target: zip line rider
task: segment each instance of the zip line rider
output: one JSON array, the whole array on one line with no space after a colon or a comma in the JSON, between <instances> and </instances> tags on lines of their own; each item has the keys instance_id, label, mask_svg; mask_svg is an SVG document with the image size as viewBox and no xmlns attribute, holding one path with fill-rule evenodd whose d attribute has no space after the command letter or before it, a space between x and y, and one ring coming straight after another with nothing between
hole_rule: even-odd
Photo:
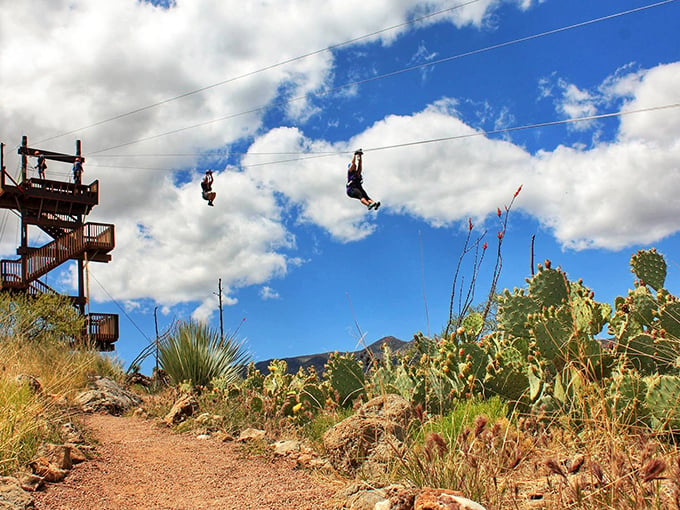
<instances>
[{"instance_id":1,"label":"zip line rider","mask_svg":"<svg viewBox=\"0 0 680 510\"><path fill-rule=\"evenodd\" d=\"M362 185L363 180L362 175L362 158L363 152L361 148L355 152L351 162L348 166L347 182L346 187L346 192L349 197L360 200L362 204L366 205L369 210L373 209L377 210L380 206L380 202L376 202L371 199L363 188Z\"/></svg>"},{"instance_id":2,"label":"zip line rider","mask_svg":"<svg viewBox=\"0 0 680 510\"><path fill-rule=\"evenodd\" d=\"M203 179L201 183L202 193L202 198L208 201L208 206L214 206L213 202L216 197L216 193L212 191L213 177L211 170L207 170Z\"/></svg>"}]
</instances>

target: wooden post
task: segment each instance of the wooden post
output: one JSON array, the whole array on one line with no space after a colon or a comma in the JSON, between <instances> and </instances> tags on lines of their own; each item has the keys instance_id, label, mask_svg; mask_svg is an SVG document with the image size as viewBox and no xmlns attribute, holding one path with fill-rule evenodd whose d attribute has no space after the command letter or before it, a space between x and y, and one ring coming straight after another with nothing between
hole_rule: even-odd
<instances>
[{"instance_id":1,"label":"wooden post","mask_svg":"<svg viewBox=\"0 0 680 510\"><path fill-rule=\"evenodd\" d=\"M27 266L28 252L28 224L25 218L25 212L22 207L20 210L21 218L21 250L22 272L22 284L26 284L28 277ZM23 185L27 180L27 168L28 164L27 149L28 145L27 136L23 134L22 139L22 146L24 150L22 150L22 175L21 184Z\"/></svg>"},{"instance_id":2,"label":"wooden post","mask_svg":"<svg viewBox=\"0 0 680 510\"><path fill-rule=\"evenodd\" d=\"M154 309L154 317L156 337L155 340L155 376L158 377L159 367L159 335L157 315L157 311L158 307L156 306Z\"/></svg>"},{"instance_id":3,"label":"wooden post","mask_svg":"<svg viewBox=\"0 0 680 510\"><path fill-rule=\"evenodd\" d=\"M27 151L28 145L27 136L23 135L22 138L22 149L21 153L22 157L22 183L27 180L27 162L28 160L27 155Z\"/></svg>"},{"instance_id":4,"label":"wooden post","mask_svg":"<svg viewBox=\"0 0 680 510\"><path fill-rule=\"evenodd\" d=\"M84 279L84 262L83 257L79 257L77 261L78 278L79 298L79 307L81 315L86 316L85 305L85 295L84 288L85 284ZM76 156L79 157L81 156L81 141L77 139L76 144ZM83 224L83 219L82 215L78 217L78 224L81 228Z\"/></svg>"},{"instance_id":5,"label":"wooden post","mask_svg":"<svg viewBox=\"0 0 680 510\"><path fill-rule=\"evenodd\" d=\"M220 339L223 343L224 339L223 324L223 313L222 298L222 294L221 277L218 281L218 287L219 295L218 293L219 302L220 324Z\"/></svg>"}]
</instances>

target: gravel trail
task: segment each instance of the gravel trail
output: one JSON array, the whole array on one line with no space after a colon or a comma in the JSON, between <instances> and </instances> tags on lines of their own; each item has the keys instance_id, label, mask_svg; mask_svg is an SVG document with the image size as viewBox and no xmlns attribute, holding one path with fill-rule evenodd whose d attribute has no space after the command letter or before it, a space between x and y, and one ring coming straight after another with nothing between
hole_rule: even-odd
<instances>
[{"instance_id":1,"label":"gravel trail","mask_svg":"<svg viewBox=\"0 0 680 510\"><path fill-rule=\"evenodd\" d=\"M63 482L48 485L47 489L34 493L36 510L126 510L145 509L190 510L208 509L215 510L327 510L333 508L332 496L341 486L340 482L312 472L295 469L293 461L283 458L271 460L262 456L243 456L237 444L210 439L200 439L192 435L174 433L158 426L154 422L134 417L116 417L105 415L88 415L83 418L85 425L97 442L94 459L75 466Z\"/></svg>"}]
</instances>

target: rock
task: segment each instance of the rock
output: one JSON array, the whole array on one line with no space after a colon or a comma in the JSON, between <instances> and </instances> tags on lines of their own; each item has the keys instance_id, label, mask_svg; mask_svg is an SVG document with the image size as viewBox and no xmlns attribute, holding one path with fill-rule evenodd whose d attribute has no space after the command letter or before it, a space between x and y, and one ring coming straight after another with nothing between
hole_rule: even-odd
<instances>
[{"instance_id":1,"label":"rock","mask_svg":"<svg viewBox=\"0 0 680 510\"><path fill-rule=\"evenodd\" d=\"M274 450L274 454L281 456L289 455L293 453L301 452L301 444L299 441L291 440L282 440L280 441L276 441L272 446Z\"/></svg>"},{"instance_id":2,"label":"rock","mask_svg":"<svg viewBox=\"0 0 680 510\"><path fill-rule=\"evenodd\" d=\"M401 446L411 415L411 408L408 401L397 395L388 395L372 399L361 407L356 414L347 418L330 429L323 435L323 441L329 460L333 467L346 474L353 475L367 460L371 460L371 471L378 471L384 468L387 462Z\"/></svg>"},{"instance_id":3,"label":"rock","mask_svg":"<svg viewBox=\"0 0 680 510\"><path fill-rule=\"evenodd\" d=\"M139 407L134 410L133 415L134 417L139 418L145 419L149 416L147 412L144 408L140 407Z\"/></svg>"},{"instance_id":4,"label":"rock","mask_svg":"<svg viewBox=\"0 0 680 510\"><path fill-rule=\"evenodd\" d=\"M83 443L85 442L81 432L70 422L68 422L61 425L62 436L65 436L66 443Z\"/></svg>"},{"instance_id":5,"label":"rock","mask_svg":"<svg viewBox=\"0 0 680 510\"><path fill-rule=\"evenodd\" d=\"M87 457L82 450L83 446L80 446L72 444L66 444L71 448L70 455L72 464L78 464L86 461Z\"/></svg>"},{"instance_id":6,"label":"rock","mask_svg":"<svg viewBox=\"0 0 680 510\"><path fill-rule=\"evenodd\" d=\"M21 484L16 478L10 477L0 477L0 508L10 510L22 510L34 508L34 502L32 496L27 492L22 489Z\"/></svg>"},{"instance_id":7,"label":"rock","mask_svg":"<svg viewBox=\"0 0 680 510\"><path fill-rule=\"evenodd\" d=\"M67 476L68 472L67 470L61 469L49 462L49 460L45 457L39 457L28 464L34 474L42 477L45 481L53 483L62 481Z\"/></svg>"},{"instance_id":8,"label":"rock","mask_svg":"<svg viewBox=\"0 0 680 510\"><path fill-rule=\"evenodd\" d=\"M51 464L62 470L69 470L72 468L73 464L71 456L72 447L67 445L47 444L40 448L39 454L46 458L50 464Z\"/></svg>"},{"instance_id":9,"label":"rock","mask_svg":"<svg viewBox=\"0 0 680 510\"><path fill-rule=\"evenodd\" d=\"M309 453L302 453L295 458L296 468L315 469L323 469L332 470L332 467L328 461L313 454Z\"/></svg>"},{"instance_id":10,"label":"rock","mask_svg":"<svg viewBox=\"0 0 680 510\"><path fill-rule=\"evenodd\" d=\"M22 489L29 492L34 492L41 488L44 484L43 478L37 475L31 473L24 472L14 475L20 484Z\"/></svg>"},{"instance_id":11,"label":"rock","mask_svg":"<svg viewBox=\"0 0 680 510\"><path fill-rule=\"evenodd\" d=\"M226 442L233 441L234 439L233 435L227 432L223 431L217 431L213 433L213 437L218 440L222 442Z\"/></svg>"},{"instance_id":12,"label":"rock","mask_svg":"<svg viewBox=\"0 0 680 510\"><path fill-rule=\"evenodd\" d=\"M439 489L425 488L416 496L413 509L416 510L486 510L483 506L469 499L462 496L461 493L445 489Z\"/></svg>"},{"instance_id":13,"label":"rock","mask_svg":"<svg viewBox=\"0 0 680 510\"><path fill-rule=\"evenodd\" d=\"M242 431L236 441L242 442L251 441L260 441L265 439L266 433L264 430L249 428Z\"/></svg>"},{"instance_id":14,"label":"rock","mask_svg":"<svg viewBox=\"0 0 680 510\"><path fill-rule=\"evenodd\" d=\"M199 434L195 437L199 440L207 440L211 438L210 434Z\"/></svg>"},{"instance_id":15,"label":"rock","mask_svg":"<svg viewBox=\"0 0 680 510\"><path fill-rule=\"evenodd\" d=\"M43 392L42 385L36 377L26 374L20 374L15 377L17 383L22 384L26 384L35 394L39 394Z\"/></svg>"},{"instance_id":16,"label":"rock","mask_svg":"<svg viewBox=\"0 0 680 510\"><path fill-rule=\"evenodd\" d=\"M136 384L148 389L152 387L153 382L151 378L142 374L137 372L129 373L126 381L129 386L130 385Z\"/></svg>"},{"instance_id":17,"label":"rock","mask_svg":"<svg viewBox=\"0 0 680 510\"><path fill-rule=\"evenodd\" d=\"M378 489L370 489L361 491L351 496L348 500L346 506L350 510L375 510L376 505L380 504L384 505L385 502L389 503L384 492Z\"/></svg>"},{"instance_id":18,"label":"rock","mask_svg":"<svg viewBox=\"0 0 680 510\"><path fill-rule=\"evenodd\" d=\"M185 395L176 401L169 413L164 417L164 422L170 425L174 425L183 421L194 414L199 407L195 398L191 395Z\"/></svg>"},{"instance_id":19,"label":"rock","mask_svg":"<svg viewBox=\"0 0 680 510\"><path fill-rule=\"evenodd\" d=\"M133 407L137 406L141 403L141 399L136 395L123 389L119 384L112 380L105 378L98 378L93 381L90 389L78 395L75 400L85 412L103 412L114 415L120 415L126 412Z\"/></svg>"}]
</instances>

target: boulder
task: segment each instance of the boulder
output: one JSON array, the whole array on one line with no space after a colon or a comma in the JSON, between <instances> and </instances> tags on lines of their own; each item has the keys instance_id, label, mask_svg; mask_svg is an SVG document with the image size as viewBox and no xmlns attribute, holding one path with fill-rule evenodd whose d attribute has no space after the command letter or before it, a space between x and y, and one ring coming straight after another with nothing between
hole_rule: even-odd
<instances>
[{"instance_id":1,"label":"boulder","mask_svg":"<svg viewBox=\"0 0 680 510\"><path fill-rule=\"evenodd\" d=\"M10 477L0 477L0 508L10 510L24 510L34 508L34 502L32 496L27 492L22 489L21 484L16 478Z\"/></svg>"},{"instance_id":2,"label":"boulder","mask_svg":"<svg viewBox=\"0 0 680 510\"><path fill-rule=\"evenodd\" d=\"M177 401L175 403L169 412L164 418L164 422L170 425L174 425L183 421L194 414L198 410L199 406L194 396L190 395L184 395Z\"/></svg>"},{"instance_id":3,"label":"boulder","mask_svg":"<svg viewBox=\"0 0 680 510\"><path fill-rule=\"evenodd\" d=\"M72 446L66 445L46 444L39 449L39 454L46 458L51 464L62 470L69 470L72 468L73 464L71 456Z\"/></svg>"},{"instance_id":4,"label":"boulder","mask_svg":"<svg viewBox=\"0 0 680 510\"><path fill-rule=\"evenodd\" d=\"M266 433L264 430L249 428L242 431L236 441L242 442L253 441L261 441L265 439Z\"/></svg>"},{"instance_id":5,"label":"boulder","mask_svg":"<svg viewBox=\"0 0 680 510\"><path fill-rule=\"evenodd\" d=\"M273 443L272 447L274 451L274 455L280 456L284 456L289 455L300 452L302 448L300 441L292 440L280 440Z\"/></svg>"},{"instance_id":6,"label":"boulder","mask_svg":"<svg viewBox=\"0 0 680 510\"><path fill-rule=\"evenodd\" d=\"M486 510L483 506L469 499L462 496L461 493L445 489L441 489L423 488L415 499L414 510Z\"/></svg>"},{"instance_id":7,"label":"boulder","mask_svg":"<svg viewBox=\"0 0 680 510\"><path fill-rule=\"evenodd\" d=\"M21 472L14 475L20 484L22 489L29 492L34 492L40 489L44 484L43 478L37 475L30 473L25 472Z\"/></svg>"},{"instance_id":8,"label":"boulder","mask_svg":"<svg viewBox=\"0 0 680 510\"><path fill-rule=\"evenodd\" d=\"M387 395L372 399L363 405L356 414L347 418L330 429L323 435L323 441L330 463L336 469L348 475L353 475L369 460L372 472L377 472L378 468L385 465L401 447L412 413L410 405L403 397L396 395Z\"/></svg>"},{"instance_id":9,"label":"boulder","mask_svg":"<svg viewBox=\"0 0 680 510\"><path fill-rule=\"evenodd\" d=\"M360 491L350 497L345 507L349 510L374 510L377 505L388 501L385 497L385 493L379 489L370 489L368 490Z\"/></svg>"},{"instance_id":10,"label":"boulder","mask_svg":"<svg viewBox=\"0 0 680 510\"><path fill-rule=\"evenodd\" d=\"M44 481L53 483L62 481L68 475L68 470L59 468L59 467L53 464L45 457L39 457L29 463L28 465L34 474L42 478Z\"/></svg>"},{"instance_id":11,"label":"boulder","mask_svg":"<svg viewBox=\"0 0 680 510\"><path fill-rule=\"evenodd\" d=\"M102 412L114 415L120 415L141 403L141 398L133 393L127 391L114 381L106 378L97 378L91 384L91 388L76 397L76 401L85 412Z\"/></svg>"}]
</instances>

